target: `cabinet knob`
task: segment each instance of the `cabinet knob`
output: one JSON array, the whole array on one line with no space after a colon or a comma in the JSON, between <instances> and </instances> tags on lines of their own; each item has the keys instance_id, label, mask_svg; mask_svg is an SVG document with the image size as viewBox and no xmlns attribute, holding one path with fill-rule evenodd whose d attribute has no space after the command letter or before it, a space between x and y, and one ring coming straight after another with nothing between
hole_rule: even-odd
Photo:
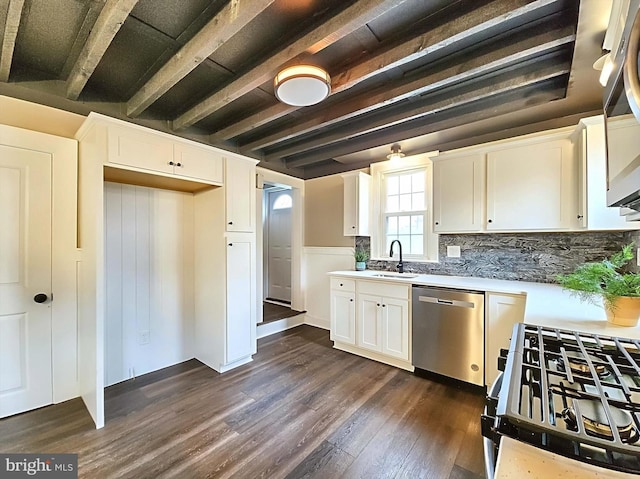
<instances>
[{"instance_id":1,"label":"cabinet knob","mask_svg":"<svg viewBox=\"0 0 640 479\"><path fill-rule=\"evenodd\" d=\"M382 304L383 309L385 307L387 306L384 304Z\"/></svg>"},{"instance_id":2,"label":"cabinet knob","mask_svg":"<svg viewBox=\"0 0 640 479\"><path fill-rule=\"evenodd\" d=\"M579 220L583 218L585 216L581 215L577 215L577 219Z\"/></svg>"},{"instance_id":3,"label":"cabinet knob","mask_svg":"<svg viewBox=\"0 0 640 479\"><path fill-rule=\"evenodd\" d=\"M340 283L341 288L343 285L343 283Z\"/></svg>"},{"instance_id":4,"label":"cabinet knob","mask_svg":"<svg viewBox=\"0 0 640 479\"><path fill-rule=\"evenodd\" d=\"M490 219L488 219L488 223L492 223L492 220Z\"/></svg>"},{"instance_id":5,"label":"cabinet knob","mask_svg":"<svg viewBox=\"0 0 640 479\"><path fill-rule=\"evenodd\" d=\"M174 162L173 161L169 161L168 163L170 166L174 166Z\"/></svg>"},{"instance_id":6,"label":"cabinet knob","mask_svg":"<svg viewBox=\"0 0 640 479\"><path fill-rule=\"evenodd\" d=\"M350 227L353 229L355 229L355 226Z\"/></svg>"},{"instance_id":7,"label":"cabinet knob","mask_svg":"<svg viewBox=\"0 0 640 479\"><path fill-rule=\"evenodd\" d=\"M435 225L439 225L439 221L438 223L436 220Z\"/></svg>"},{"instance_id":8,"label":"cabinet knob","mask_svg":"<svg viewBox=\"0 0 640 479\"><path fill-rule=\"evenodd\" d=\"M178 163L176 163L177 168L178 167L182 167L182 165L179 161Z\"/></svg>"},{"instance_id":9,"label":"cabinet knob","mask_svg":"<svg viewBox=\"0 0 640 479\"><path fill-rule=\"evenodd\" d=\"M227 225L233 225L233 222L231 221L227 223L229 224Z\"/></svg>"},{"instance_id":10,"label":"cabinet knob","mask_svg":"<svg viewBox=\"0 0 640 479\"><path fill-rule=\"evenodd\" d=\"M382 305L379 303L377 303L378 308L380 306Z\"/></svg>"},{"instance_id":11,"label":"cabinet knob","mask_svg":"<svg viewBox=\"0 0 640 479\"><path fill-rule=\"evenodd\" d=\"M233 246L233 243L229 243L228 246L231 247Z\"/></svg>"},{"instance_id":12,"label":"cabinet knob","mask_svg":"<svg viewBox=\"0 0 640 479\"><path fill-rule=\"evenodd\" d=\"M350 302L353 302L354 301L351 297L350 300Z\"/></svg>"}]
</instances>

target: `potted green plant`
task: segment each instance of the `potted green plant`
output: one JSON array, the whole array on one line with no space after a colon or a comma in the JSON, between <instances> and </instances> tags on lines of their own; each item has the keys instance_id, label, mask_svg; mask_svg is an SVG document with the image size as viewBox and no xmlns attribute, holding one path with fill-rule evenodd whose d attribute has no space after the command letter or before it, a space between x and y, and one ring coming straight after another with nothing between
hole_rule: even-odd
<instances>
[{"instance_id":1,"label":"potted green plant","mask_svg":"<svg viewBox=\"0 0 640 479\"><path fill-rule=\"evenodd\" d=\"M355 267L357 271L364 271L366 268L366 261L368 260L369 256L368 252L362 248L356 248L354 255L355 261Z\"/></svg>"},{"instance_id":2,"label":"potted green plant","mask_svg":"<svg viewBox=\"0 0 640 479\"><path fill-rule=\"evenodd\" d=\"M624 326L636 326L640 315L640 274L622 271L623 267L633 258L634 242L625 246L611 257L600 262L586 263L579 266L571 273L557 276L558 283L564 288L569 290L583 301L594 302L601 297L608 321L614 324Z\"/></svg>"}]
</instances>

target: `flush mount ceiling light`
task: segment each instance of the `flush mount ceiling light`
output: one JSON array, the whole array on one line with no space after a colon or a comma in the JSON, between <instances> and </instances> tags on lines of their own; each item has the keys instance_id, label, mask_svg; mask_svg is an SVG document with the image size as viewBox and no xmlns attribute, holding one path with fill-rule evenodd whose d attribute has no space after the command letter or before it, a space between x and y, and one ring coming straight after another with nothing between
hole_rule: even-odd
<instances>
[{"instance_id":1,"label":"flush mount ceiling light","mask_svg":"<svg viewBox=\"0 0 640 479\"><path fill-rule=\"evenodd\" d=\"M276 97L284 103L294 106L308 106L316 104L328 97L331 91L331 82L329 74L321 68L310 65L298 65L286 68L278 73L274 80L274 88Z\"/></svg>"},{"instance_id":2,"label":"flush mount ceiling light","mask_svg":"<svg viewBox=\"0 0 640 479\"><path fill-rule=\"evenodd\" d=\"M405 154L401 152L401 148L399 144L395 144L391 146L391 153L386 157L390 160L397 160L402 158L406 155Z\"/></svg>"}]
</instances>

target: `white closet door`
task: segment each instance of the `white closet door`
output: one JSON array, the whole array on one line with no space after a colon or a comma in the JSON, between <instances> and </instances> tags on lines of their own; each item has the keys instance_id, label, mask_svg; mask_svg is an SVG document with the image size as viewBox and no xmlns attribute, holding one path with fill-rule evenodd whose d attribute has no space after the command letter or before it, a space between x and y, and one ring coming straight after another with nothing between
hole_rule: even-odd
<instances>
[{"instance_id":1,"label":"white closet door","mask_svg":"<svg viewBox=\"0 0 640 479\"><path fill-rule=\"evenodd\" d=\"M251 355L254 351L253 344L254 331L256 326L253 310L255 304L253 294L255 287L252 280L255 276L252 272L252 268L255 268L255 243L252 235L246 234L228 235L226 276L227 290L227 338L226 363L228 364Z\"/></svg>"},{"instance_id":2,"label":"white closet door","mask_svg":"<svg viewBox=\"0 0 640 479\"><path fill-rule=\"evenodd\" d=\"M51 288L51 154L0 145L0 253L0 418L53 403L52 402ZM48 297L41 303L36 303L36 294L43 294Z\"/></svg>"}]
</instances>

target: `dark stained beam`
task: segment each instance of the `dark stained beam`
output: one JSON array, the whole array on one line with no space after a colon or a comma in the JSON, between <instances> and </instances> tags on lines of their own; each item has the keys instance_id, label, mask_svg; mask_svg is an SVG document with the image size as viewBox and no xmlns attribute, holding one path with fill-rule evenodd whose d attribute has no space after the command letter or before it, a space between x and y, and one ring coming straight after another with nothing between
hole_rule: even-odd
<instances>
[{"instance_id":1,"label":"dark stained beam","mask_svg":"<svg viewBox=\"0 0 640 479\"><path fill-rule=\"evenodd\" d=\"M471 58L461 63L392 88L370 93L337 105L289 128L278 133L282 142L305 134L320 128L325 128L350 119L391 105L410 98L422 95L474 78L536 58L558 49L575 41L574 28L570 26L554 32L542 32L531 37L529 32L525 32L524 39L510 43L502 43L498 49ZM304 146L293 146L288 148L278 149L278 155L289 156L304 150ZM251 151L250 145L241 147L242 151Z\"/></svg>"},{"instance_id":2,"label":"dark stained beam","mask_svg":"<svg viewBox=\"0 0 640 479\"><path fill-rule=\"evenodd\" d=\"M0 82L7 82L9 78L16 40L23 8L24 4L24 0L10 0L7 9L6 18L4 22L4 34L2 40L2 45L0 53Z\"/></svg>"},{"instance_id":3,"label":"dark stained beam","mask_svg":"<svg viewBox=\"0 0 640 479\"><path fill-rule=\"evenodd\" d=\"M84 87L93 73L113 39L136 4L139 0L107 0L98 17L75 63L67 80L67 90L66 94L69 99L77 100Z\"/></svg>"},{"instance_id":4,"label":"dark stained beam","mask_svg":"<svg viewBox=\"0 0 640 479\"><path fill-rule=\"evenodd\" d=\"M484 81L482 85L459 94L453 92L443 95L439 95L437 100L426 105L408 110L400 110L394 114L382 115L368 122L365 127L359 128L355 126L346 131L335 132L328 135L324 135L307 143L305 151L300 153L298 157L289 159L286 164L291 167L302 167L337 156L344 155L360 151L357 145L357 138L366 135L370 138L378 132L430 116L432 117L450 110L494 98L533 86L568 74L570 69L568 65L554 65L530 69L523 73L511 75L507 78L496 78L491 81ZM461 124L469 119L461 118L456 120ZM385 141L368 147L385 145ZM344 140L355 140L346 144ZM277 157L281 159L281 155L273 153ZM477 117L474 112L473 119ZM330 147L335 144L335 148Z\"/></svg>"},{"instance_id":5,"label":"dark stained beam","mask_svg":"<svg viewBox=\"0 0 640 479\"><path fill-rule=\"evenodd\" d=\"M176 130L185 128L203 119L238 98L273 78L280 68L286 63L304 53L316 53L343 38L363 25L402 3L407 0L359 0L307 34L292 43L245 74L236 79L175 119L172 126Z\"/></svg>"},{"instance_id":6,"label":"dark stained beam","mask_svg":"<svg viewBox=\"0 0 640 479\"><path fill-rule=\"evenodd\" d=\"M333 76L332 81L332 95L346 90L363 81L439 51L457 43L467 42L471 39L479 37L485 38L490 32L507 30L517 22L531 21L547 14L557 8L557 0L539 0L532 2L528 0L495 0L472 11L456 17L454 21L440 25L429 31L414 37L403 43L370 58ZM248 131L269 121L264 112L260 112L234 125L227 127L224 131L214 135L215 139L228 139ZM247 150L260 149L281 141L277 133L243 146ZM272 121L282 116L280 110L273 109L274 115L270 120Z\"/></svg>"},{"instance_id":7,"label":"dark stained beam","mask_svg":"<svg viewBox=\"0 0 640 479\"><path fill-rule=\"evenodd\" d=\"M221 47L231 38L276 0L244 0L243 2L231 1L213 18L188 42L152 77L141 88L127 103L127 115L133 117L138 116L159 98L217 50Z\"/></svg>"}]
</instances>

